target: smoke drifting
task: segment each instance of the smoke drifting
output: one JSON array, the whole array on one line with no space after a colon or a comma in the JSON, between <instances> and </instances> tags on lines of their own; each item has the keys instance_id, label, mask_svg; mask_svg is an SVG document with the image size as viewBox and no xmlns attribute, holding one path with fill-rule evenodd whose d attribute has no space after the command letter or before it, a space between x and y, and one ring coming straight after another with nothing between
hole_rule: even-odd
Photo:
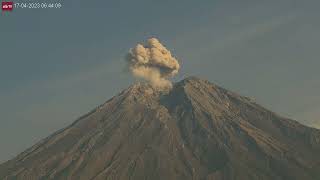
<instances>
[{"instance_id":1,"label":"smoke drifting","mask_svg":"<svg viewBox=\"0 0 320 180\"><path fill-rule=\"evenodd\" d=\"M170 51L166 49L166 47L161 44L158 39L154 38L147 39L146 45L137 44L136 47L132 48L126 56L126 60L128 64L129 69L135 77L138 77L144 79L150 83L154 88L161 89L169 89L172 87L172 83L167 79L172 77L178 73L180 66L176 58L172 56Z\"/></svg>"}]
</instances>

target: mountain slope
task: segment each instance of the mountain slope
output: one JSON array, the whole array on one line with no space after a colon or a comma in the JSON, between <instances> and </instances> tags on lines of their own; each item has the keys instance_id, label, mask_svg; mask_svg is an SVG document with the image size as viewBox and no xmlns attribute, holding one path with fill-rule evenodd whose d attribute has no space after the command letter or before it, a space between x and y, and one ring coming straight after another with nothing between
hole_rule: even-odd
<instances>
[{"instance_id":1,"label":"mountain slope","mask_svg":"<svg viewBox=\"0 0 320 180\"><path fill-rule=\"evenodd\" d=\"M314 180L320 179L320 131L312 128L307 127L289 119L283 118L251 101L249 98L243 97L201 79L192 77L175 84L172 90L167 93L160 93L145 84L135 84L79 119L69 126L48 137L16 157L0 166L0 179L121 179L125 180L130 179L202 179L229 180L233 179L246 180L252 179L273 180L295 179Z\"/></svg>"}]
</instances>

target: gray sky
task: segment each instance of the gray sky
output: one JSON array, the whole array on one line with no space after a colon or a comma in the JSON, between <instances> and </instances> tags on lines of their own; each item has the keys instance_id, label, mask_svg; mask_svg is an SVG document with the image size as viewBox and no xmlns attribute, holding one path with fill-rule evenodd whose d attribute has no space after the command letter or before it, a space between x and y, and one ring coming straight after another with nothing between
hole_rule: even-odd
<instances>
[{"instance_id":1,"label":"gray sky","mask_svg":"<svg viewBox=\"0 0 320 180\"><path fill-rule=\"evenodd\" d=\"M196 75L243 95L255 98L258 103L280 114L297 120L308 125L320 128L320 70L320 20L320 0L271 0L267 1L247 0L209 0L205 1L185 0L165 0L159 1L143 0L118 0L98 1L68 0L60 10L25 10L17 9L10 13L0 14L0 115L0 162L8 160L46 136L65 126L130 85L134 80L127 74L123 73L124 65L123 57L130 47L153 36L159 38L180 61L182 68L180 73L173 81L177 81L187 76Z\"/></svg>"}]
</instances>

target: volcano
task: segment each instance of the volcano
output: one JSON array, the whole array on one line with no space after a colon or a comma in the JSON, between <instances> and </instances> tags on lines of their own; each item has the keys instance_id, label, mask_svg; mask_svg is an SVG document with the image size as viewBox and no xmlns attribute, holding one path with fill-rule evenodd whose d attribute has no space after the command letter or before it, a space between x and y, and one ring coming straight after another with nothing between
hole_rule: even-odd
<instances>
[{"instance_id":1,"label":"volcano","mask_svg":"<svg viewBox=\"0 0 320 180\"><path fill-rule=\"evenodd\" d=\"M191 77L174 84L173 88L168 92L159 92L148 84L138 83L133 85L83 116L67 127L53 134L0 166L0 179L42 180L46 179L95 180L187 180L191 179L198 180L206 179L211 180L320 180L320 130L305 126L295 121L280 116L260 106L251 99L229 91L207 81L195 77Z\"/></svg>"}]
</instances>

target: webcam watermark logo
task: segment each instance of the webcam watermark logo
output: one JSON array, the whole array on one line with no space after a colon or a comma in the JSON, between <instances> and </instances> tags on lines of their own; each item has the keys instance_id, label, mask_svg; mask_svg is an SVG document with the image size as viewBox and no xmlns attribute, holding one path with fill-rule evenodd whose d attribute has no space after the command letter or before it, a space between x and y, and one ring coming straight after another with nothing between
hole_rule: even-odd
<instances>
[{"instance_id":1,"label":"webcam watermark logo","mask_svg":"<svg viewBox=\"0 0 320 180\"><path fill-rule=\"evenodd\" d=\"M12 11L13 9L14 3L11 1L4 1L3 0L2 4L1 8L2 6L2 11Z\"/></svg>"}]
</instances>

